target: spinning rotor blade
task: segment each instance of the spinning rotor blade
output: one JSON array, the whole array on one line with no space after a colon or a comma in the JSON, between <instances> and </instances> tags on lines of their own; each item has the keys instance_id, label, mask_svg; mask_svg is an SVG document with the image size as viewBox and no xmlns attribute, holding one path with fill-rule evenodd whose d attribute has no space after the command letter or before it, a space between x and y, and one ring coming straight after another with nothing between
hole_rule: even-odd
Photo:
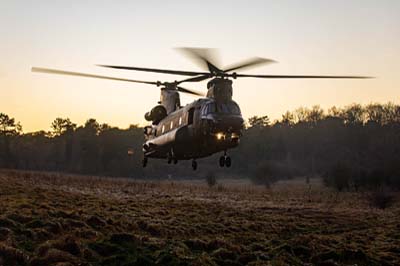
<instances>
[{"instance_id":1,"label":"spinning rotor blade","mask_svg":"<svg viewBox=\"0 0 400 266\"><path fill-rule=\"evenodd\" d=\"M345 79L365 79L372 78L374 77L364 76L335 76L315 75L266 75L236 74L228 74L225 76L232 77L248 77L259 78L278 79L282 78L297 79Z\"/></svg>"},{"instance_id":2,"label":"spinning rotor blade","mask_svg":"<svg viewBox=\"0 0 400 266\"><path fill-rule=\"evenodd\" d=\"M275 60L257 57L253 58L251 58L241 62L233 65L224 70L224 72L228 72L240 69L243 69L253 67L264 64L276 63L276 61Z\"/></svg>"},{"instance_id":3,"label":"spinning rotor blade","mask_svg":"<svg viewBox=\"0 0 400 266\"><path fill-rule=\"evenodd\" d=\"M186 82L197 82L202 81L206 79L211 78L213 75L209 73L209 74L198 76L193 78L189 78L184 80L179 81L179 83Z\"/></svg>"},{"instance_id":4,"label":"spinning rotor blade","mask_svg":"<svg viewBox=\"0 0 400 266\"><path fill-rule=\"evenodd\" d=\"M138 83L154 85L158 86L163 85L167 87L173 84L172 88L184 93L192 94L193 95L204 96L201 93L181 87L177 86L175 86L183 81L172 82L174 83L162 82L144 81L138 80L119 78L105 76L90 74L75 72L67 71L52 69L44 68L32 67L31 71L34 72L44 73L51 74L56 74L65 75L76 76L94 78L106 79L111 80L124 81Z\"/></svg>"},{"instance_id":5,"label":"spinning rotor blade","mask_svg":"<svg viewBox=\"0 0 400 266\"><path fill-rule=\"evenodd\" d=\"M217 66L218 64L214 61L218 61L216 59L216 53L215 49L205 48L197 48L184 47L180 48L176 48L185 54L202 67L206 67L209 72L214 74L224 72Z\"/></svg>"},{"instance_id":6,"label":"spinning rotor blade","mask_svg":"<svg viewBox=\"0 0 400 266\"><path fill-rule=\"evenodd\" d=\"M180 86L178 86L176 87L178 91L186 93L195 95L200 96L204 96L204 94L202 93L187 89Z\"/></svg>"},{"instance_id":7,"label":"spinning rotor blade","mask_svg":"<svg viewBox=\"0 0 400 266\"><path fill-rule=\"evenodd\" d=\"M31 71L33 72L37 72L51 74L57 74L75 76L86 77L93 78L106 79L111 80L124 81L138 83L150 84L154 85L158 85L160 83L148 81L144 81L128 79L120 78L105 76L90 74L75 72L66 71L53 69L44 68L32 67Z\"/></svg>"},{"instance_id":8,"label":"spinning rotor blade","mask_svg":"<svg viewBox=\"0 0 400 266\"><path fill-rule=\"evenodd\" d=\"M171 70L165 69L147 68L137 67L125 66L105 65L96 65L99 66L104 67L117 69L132 70L148 72L160 73L169 74L181 75L192 76L202 75L209 74L208 72L199 72L189 71Z\"/></svg>"},{"instance_id":9,"label":"spinning rotor blade","mask_svg":"<svg viewBox=\"0 0 400 266\"><path fill-rule=\"evenodd\" d=\"M182 47L184 48L176 48L193 59L203 67L205 67L209 72L186 71L149 68L105 65L101 65L99 66L112 68L133 70L150 72L170 74L192 76L192 77L175 83L175 85L185 82L199 82L213 77L224 78L253 77L254 78L281 79L285 78L290 79L362 79L371 78L373 77L361 76L343 76L307 75L265 75L247 74L227 73L233 71L257 66L263 64L268 64L277 62L271 59L261 58L257 57L248 59L230 66L224 69L219 68L216 62L215 49L203 48L194 48Z\"/></svg>"}]
</instances>

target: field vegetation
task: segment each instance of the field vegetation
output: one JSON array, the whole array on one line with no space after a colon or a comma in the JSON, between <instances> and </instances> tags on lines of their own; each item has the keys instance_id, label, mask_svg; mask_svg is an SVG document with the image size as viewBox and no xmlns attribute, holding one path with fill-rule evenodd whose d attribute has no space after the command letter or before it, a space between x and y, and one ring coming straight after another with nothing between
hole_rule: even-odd
<instances>
[{"instance_id":1,"label":"field vegetation","mask_svg":"<svg viewBox=\"0 0 400 266\"><path fill-rule=\"evenodd\" d=\"M206 178L196 181L151 181L24 171L2 170L0 174L0 265L189 265L400 265L400 209L397 192L392 192L393 204L383 209L370 203L374 192L349 190L339 191L324 185L321 179L311 178L307 185L305 177L258 186L246 180L217 179L217 185L209 185Z\"/></svg>"}]
</instances>

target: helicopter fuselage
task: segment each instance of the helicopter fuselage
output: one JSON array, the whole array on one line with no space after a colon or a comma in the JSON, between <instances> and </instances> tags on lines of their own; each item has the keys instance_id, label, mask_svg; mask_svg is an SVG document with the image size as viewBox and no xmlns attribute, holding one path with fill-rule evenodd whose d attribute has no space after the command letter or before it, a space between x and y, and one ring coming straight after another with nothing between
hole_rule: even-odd
<instances>
[{"instance_id":1,"label":"helicopter fuselage","mask_svg":"<svg viewBox=\"0 0 400 266\"><path fill-rule=\"evenodd\" d=\"M239 107L234 101L230 100L221 102L211 98L201 98L171 113L155 125L145 127L145 135L146 141L143 145L143 152L146 157L157 158L168 158L172 157L177 160L185 160L206 157L212 154L230 149L236 147L239 143L243 127L244 120L241 115Z\"/></svg>"}]
</instances>

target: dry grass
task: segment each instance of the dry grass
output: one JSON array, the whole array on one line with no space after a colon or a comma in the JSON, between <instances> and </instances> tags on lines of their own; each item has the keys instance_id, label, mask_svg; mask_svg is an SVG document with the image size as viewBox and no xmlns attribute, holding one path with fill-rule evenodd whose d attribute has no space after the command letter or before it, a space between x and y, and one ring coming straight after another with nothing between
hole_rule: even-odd
<instances>
[{"instance_id":1,"label":"dry grass","mask_svg":"<svg viewBox=\"0 0 400 266\"><path fill-rule=\"evenodd\" d=\"M325 188L316 180L312 180L310 186L301 180L278 183L270 189L254 186L247 182L219 180L219 185L209 189L205 182L148 182L119 179L14 171L1 171L0 176L0 265L357 265L400 265L400 206L396 205L384 210L373 209L363 195L355 193L335 193Z\"/></svg>"}]
</instances>

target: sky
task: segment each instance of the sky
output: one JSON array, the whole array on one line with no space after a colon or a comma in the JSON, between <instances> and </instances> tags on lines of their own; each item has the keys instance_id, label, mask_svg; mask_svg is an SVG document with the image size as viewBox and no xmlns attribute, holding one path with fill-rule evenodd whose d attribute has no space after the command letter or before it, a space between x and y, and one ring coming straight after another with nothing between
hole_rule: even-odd
<instances>
[{"instance_id":1,"label":"sky","mask_svg":"<svg viewBox=\"0 0 400 266\"><path fill-rule=\"evenodd\" d=\"M243 73L272 74L366 75L377 77L369 80L271 80L243 78L234 81L233 99L239 103L245 118L255 115L267 115L272 119L279 119L284 112L303 106L319 105L324 108L334 106L345 106L353 103L392 102L400 104L400 1L351 0L323 1L256 0L252 1L132 1L91 1L40 1L0 0L0 110L21 122L24 132L50 129L51 122L57 117L67 117L77 124L82 124L89 118L96 118L99 122L126 128L131 124L146 124L143 115L159 101L159 89L148 85L74 77L34 73L30 71L32 66L45 67L135 79L168 81L179 80L183 76L178 76L99 68L95 64L107 64L190 70L203 70L176 51L175 47L209 47L218 48L221 66L228 65L247 58L256 56L274 59L277 63L243 71ZM188 88L206 92L206 82L185 84ZM185 104L193 101L195 97L181 94L181 102Z\"/></svg>"}]
</instances>

